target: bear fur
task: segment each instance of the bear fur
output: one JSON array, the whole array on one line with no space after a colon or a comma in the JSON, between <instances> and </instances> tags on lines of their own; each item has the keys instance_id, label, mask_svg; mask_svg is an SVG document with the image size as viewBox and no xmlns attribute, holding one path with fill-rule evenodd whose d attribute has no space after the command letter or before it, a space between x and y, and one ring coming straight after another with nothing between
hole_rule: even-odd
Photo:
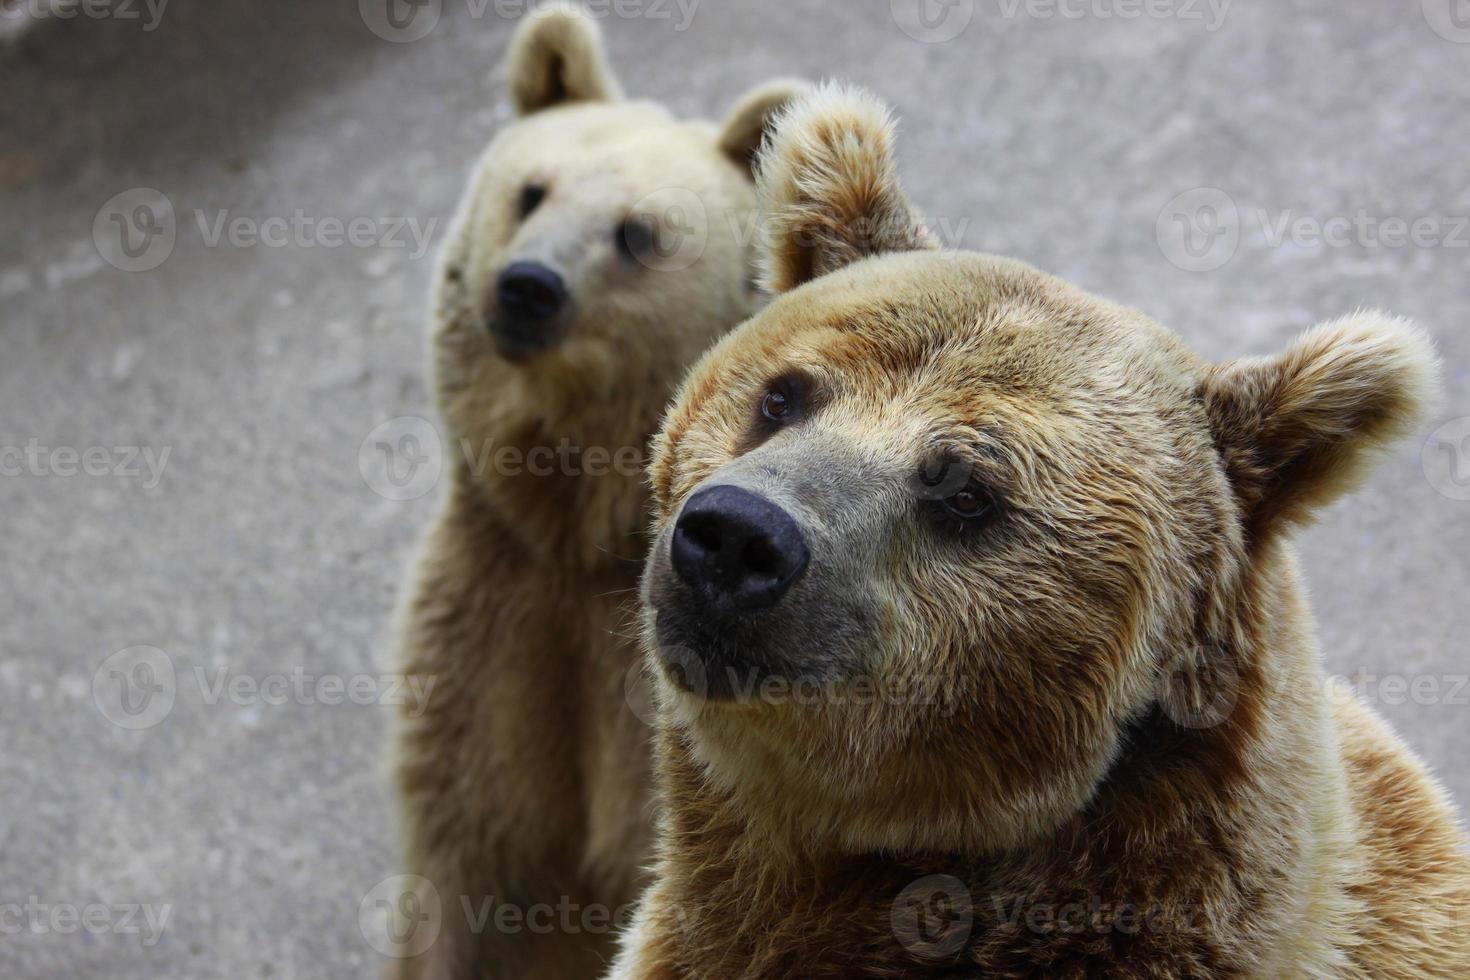
<instances>
[{"instance_id":1,"label":"bear fur","mask_svg":"<svg viewBox=\"0 0 1470 980\"><path fill-rule=\"evenodd\" d=\"M399 718L393 754L408 874L426 881L404 909L442 908L439 936L423 955L404 956L391 972L407 979L597 977L611 955L611 920L635 899L651 833L649 727L629 706L625 682L640 660L628 609L645 548L647 494L642 471L648 440L685 369L714 339L762 305L749 238L756 205L752 160L768 116L800 89L796 82L772 82L741 99L722 126L677 119L657 103L623 101L593 21L567 6L531 13L519 27L510 52L510 88L518 117L494 138L475 169L442 258L433 302L432 371L451 458L447 491L404 590L396 638L402 671L435 685L426 711ZM507 320L496 282L517 261L557 271L569 298L563 312L527 331ZM515 928L471 924L473 914L508 906L526 918ZM548 910L554 929L533 917Z\"/></svg>"},{"instance_id":2,"label":"bear fur","mask_svg":"<svg viewBox=\"0 0 1470 980\"><path fill-rule=\"evenodd\" d=\"M659 678L658 778L663 801L654 874L610 976L618 980L802 978L1457 978L1470 976L1470 863L1457 819L1437 782L1365 704L1327 684L1289 533L1353 486L1381 447L1413 426L1435 386L1437 362L1427 337L1402 321L1366 312L1313 329L1279 355L1208 364L1160 324L1009 259L936 249L894 175L888 110L864 93L828 86L784 114L761 159L767 280L782 296L714 347L691 372L654 445L654 538L643 583L645 644ZM711 487L737 487L775 505L799 526L808 561L772 607L741 610L670 555L675 547L720 547L741 513L716 533L683 517L691 497ZM792 536L743 557L754 576Z\"/></svg>"}]
</instances>

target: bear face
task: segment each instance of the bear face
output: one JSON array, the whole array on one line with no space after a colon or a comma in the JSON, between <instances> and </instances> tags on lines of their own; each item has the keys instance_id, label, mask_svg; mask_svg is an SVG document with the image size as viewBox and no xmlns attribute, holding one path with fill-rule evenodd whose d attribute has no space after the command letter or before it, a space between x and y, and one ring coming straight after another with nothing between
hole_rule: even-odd
<instances>
[{"instance_id":1,"label":"bear face","mask_svg":"<svg viewBox=\"0 0 1470 980\"><path fill-rule=\"evenodd\" d=\"M843 850L984 853L1038 839L1087 806L1143 720L1161 712L1179 727L1215 726L1212 738L1250 740L1259 721L1247 708L1210 718L1211 703L1266 681L1256 593L1242 585L1281 532L1348 488L1377 447L1412 423L1432 382L1434 357L1422 336L1398 322L1366 314L1317 329L1280 356L1210 366L1161 325L1011 260L935 250L894 178L887 111L867 97L827 88L781 120L760 174L767 201L767 282L783 296L712 350L692 372L658 439L652 471L656 533L643 583L644 625L670 721L707 775L758 826Z\"/></svg>"},{"instance_id":2,"label":"bear face","mask_svg":"<svg viewBox=\"0 0 1470 980\"><path fill-rule=\"evenodd\" d=\"M441 413L462 446L460 476L514 511L535 513L539 501L556 503L547 523L591 554L625 553L642 520L639 462L646 438L683 371L716 337L766 301L754 282L749 228L755 204L751 161L769 114L799 91L799 82L776 82L760 87L738 102L723 125L677 119L656 103L624 101L606 62L596 24L569 7L550 7L526 16L511 46L509 79L518 116L486 148L452 226L436 284L433 356ZM563 437L582 449L595 445L607 457L632 454L588 501L586 487L559 493L548 480L538 480L530 500L512 482L470 472L478 455L509 445L554 448Z\"/></svg>"}]
</instances>

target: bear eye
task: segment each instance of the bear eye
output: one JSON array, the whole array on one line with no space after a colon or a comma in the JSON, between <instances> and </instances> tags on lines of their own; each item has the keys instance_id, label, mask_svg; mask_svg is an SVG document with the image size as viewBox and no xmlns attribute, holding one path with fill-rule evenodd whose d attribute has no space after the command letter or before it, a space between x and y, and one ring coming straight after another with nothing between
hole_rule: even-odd
<instances>
[{"instance_id":1,"label":"bear eye","mask_svg":"<svg viewBox=\"0 0 1470 980\"><path fill-rule=\"evenodd\" d=\"M615 243L619 252L625 259L643 261L654 253L655 243L653 224L651 219L643 217L625 219L615 230Z\"/></svg>"},{"instance_id":2,"label":"bear eye","mask_svg":"<svg viewBox=\"0 0 1470 980\"><path fill-rule=\"evenodd\" d=\"M984 490L971 483L958 493L946 498L941 502L948 512L961 520L970 521L987 516L994 508L994 502Z\"/></svg>"},{"instance_id":3,"label":"bear eye","mask_svg":"<svg viewBox=\"0 0 1470 980\"><path fill-rule=\"evenodd\" d=\"M517 204L517 211L519 218L523 220L530 216L540 205L546 199L547 191L545 185L534 184L528 184L521 190Z\"/></svg>"},{"instance_id":4,"label":"bear eye","mask_svg":"<svg viewBox=\"0 0 1470 980\"><path fill-rule=\"evenodd\" d=\"M922 509L943 532L962 535L976 529L988 526L1000 510L1000 499L976 474L974 465L957 456L944 454L926 463L912 479L911 490L922 503Z\"/></svg>"},{"instance_id":5,"label":"bear eye","mask_svg":"<svg viewBox=\"0 0 1470 980\"><path fill-rule=\"evenodd\" d=\"M747 443L747 447L757 444L781 429L791 426L802 420L811 408L809 386L805 377L799 374L788 374L777 378L768 383L758 400L751 441Z\"/></svg>"},{"instance_id":6,"label":"bear eye","mask_svg":"<svg viewBox=\"0 0 1470 980\"><path fill-rule=\"evenodd\" d=\"M778 423L783 421L789 413L791 408L790 400L787 395L779 391L771 391L766 394L762 400L761 409L763 415L767 420Z\"/></svg>"}]
</instances>

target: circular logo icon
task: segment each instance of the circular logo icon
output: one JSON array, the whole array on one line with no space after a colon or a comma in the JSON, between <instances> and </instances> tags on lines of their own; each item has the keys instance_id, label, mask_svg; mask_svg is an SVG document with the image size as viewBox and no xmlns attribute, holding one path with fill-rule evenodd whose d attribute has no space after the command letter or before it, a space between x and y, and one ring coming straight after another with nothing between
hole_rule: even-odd
<instances>
[{"instance_id":1,"label":"circular logo icon","mask_svg":"<svg viewBox=\"0 0 1470 980\"><path fill-rule=\"evenodd\" d=\"M127 272L146 272L161 266L171 255L176 242L177 222L174 209L168 197L156 189L143 187L126 190L110 198L95 214L92 231L94 244L102 258L117 269Z\"/></svg>"},{"instance_id":2,"label":"circular logo icon","mask_svg":"<svg viewBox=\"0 0 1470 980\"><path fill-rule=\"evenodd\" d=\"M909 953L919 959L933 960L951 958L962 950L970 937L974 922L973 898L966 885L957 878L946 875L932 875L913 882L896 897L890 909L891 933Z\"/></svg>"},{"instance_id":3,"label":"circular logo icon","mask_svg":"<svg viewBox=\"0 0 1470 980\"><path fill-rule=\"evenodd\" d=\"M382 955L396 959L412 958L421 955L429 949L438 938L443 922L443 909L439 893L431 881L416 875L398 875L386 879L374 886L363 898L358 908L358 923L361 934L373 949Z\"/></svg>"},{"instance_id":4,"label":"circular logo icon","mask_svg":"<svg viewBox=\"0 0 1470 980\"><path fill-rule=\"evenodd\" d=\"M1452 42L1462 44L1470 43L1470 0L1421 0L1423 15L1432 30L1441 37Z\"/></svg>"},{"instance_id":5,"label":"circular logo icon","mask_svg":"<svg viewBox=\"0 0 1470 980\"><path fill-rule=\"evenodd\" d=\"M1456 501L1470 501L1470 417L1461 417L1447 422L1432 433L1422 449L1421 464L1426 478L1432 487L1443 496Z\"/></svg>"},{"instance_id":6,"label":"circular logo icon","mask_svg":"<svg viewBox=\"0 0 1470 980\"><path fill-rule=\"evenodd\" d=\"M119 651L106 658L94 673L92 681L93 700L101 714L115 725L128 730L144 730L160 724L171 712L177 697L177 677L173 661L163 650L150 646L136 646Z\"/></svg>"},{"instance_id":7,"label":"circular logo icon","mask_svg":"<svg viewBox=\"0 0 1470 980\"><path fill-rule=\"evenodd\" d=\"M657 647L656 656L664 677L674 688L695 699L701 700L709 698L709 683L704 660L691 649L680 645L662 646Z\"/></svg>"},{"instance_id":8,"label":"circular logo icon","mask_svg":"<svg viewBox=\"0 0 1470 980\"><path fill-rule=\"evenodd\" d=\"M649 727L655 727L658 717L658 705L655 692L656 682L652 672L653 669L645 658L640 657L628 670L625 675L624 694L626 703L637 718Z\"/></svg>"},{"instance_id":9,"label":"circular logo icon","mask_svg":"<svg viewBox=\"0 0 1470 980\"><path fill-rule=\"evenodd\" d=\"M410 43L424 38L435 29L442 13L442 0L358 0L359 11L361 18L370 31L381 39L395 43Z\"/></svg>"},{"instance_id":10,"label":"circular logo icon","mask_svg":"<svg viewBox=\"0 0 1470 980\"><path fill-rule=\"evenodd\" d=\"M891 16L900 29L911 38L922 43L942 43L956 39L965 32L974 17L975 9L975 0L890 0Z\"/></svg>"},{"instance_id":11,"label":"circular logo icon","mask_svg":"<svg viewBox=\"0 0 1470 980\"><path fill-rule=\"evenodd\" d=\"M431 422L419 417L405 416L391 419L374 428L360 445L358 460L360 472L367 486L379 495L389 500L404 501L420 498L435 488L442 473L444 462L443 444L437 429Z\"/></svg>"},{"instance_id":12,"label":"circular logo icon","mask_svg":"<svg viewBox=\"0 0 1470 980\"><path fill-rule=\"evenodd\" d=\"M1204 272L1218 270L1233 258L1239 246L1241 229L1239 211L1233 199L1222 190L1215 188L1198 188L1179 195L1166 204L1158 217L1156 225L1156 240L1165 258L1179 269L1191 272Z\"/></svg>"},{"instance_id":13,"label":"circular logo icon","mask_svg":"<svg viewBox=\"0 0 1470 980\"><path fill-rule=\"evenodd\" d=\"M923 470L908 477L910 490L918 499L932 501L944 500L964 490L970 484L974 469L973 464L961 459L940 458L924 464Z\"/></svg>"},{"instance_id":14,"label":"circular logo icon","mask_svg":"<svg viewBox=\"0 0 1470 980\"><path fill-rule=\"evenodd\" d=\"M665 188L646 195L633 205L624 233L624 247L630 255L647 268L662 272L677 272L690 268L703 256L708 244L710 231L708 211L701 197L693 191L685 188Z\"/></svg>"},{"instance_id":15,"label":"circular logo icon","mask_svg":"<svg viewBox=\"0 0 1470 980\"><path fill-rule=\"evenodd\" d=\"M1240 677L1233 658L1227 651L1213 647L1200 650L1187 662L1176 665L1165 675L1159 700L1165 715L1178 726L1196 730L1217 727L1231 716L1240 696Z\"/></svg>"}]
</instances>

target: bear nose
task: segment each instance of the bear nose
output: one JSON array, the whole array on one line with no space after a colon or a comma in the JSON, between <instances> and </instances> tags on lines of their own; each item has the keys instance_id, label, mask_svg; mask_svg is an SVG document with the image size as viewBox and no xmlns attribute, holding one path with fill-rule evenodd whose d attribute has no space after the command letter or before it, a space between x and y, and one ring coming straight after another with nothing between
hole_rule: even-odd
<instances>
[{"instance_id":1,"label":"bear nose","mask_svg":"<svg viewBox=\"0 0 1470 980\"><path fill-rule=\"evenodd\" d=\"M497 280L496 293L501 312L519 319L541 321L548 320L561 310L568 298L563 278L554 270L537 262L516 262L504 269Z\"/></svg>"},{"instance_id":2,"label":"bear nose","mask_svg":"<svg viewBox=\"0 0 1470 980\"><path fill-rule=\"evenodd\" d=\"M772 608L807 568L810 554L800 526L784 509L767 499L737 486L721 485L699 491L688 500L676 524L671 543L671 560L677 575L705 601L744 611L757 611Z\"/></svg>"}]
</instances>

